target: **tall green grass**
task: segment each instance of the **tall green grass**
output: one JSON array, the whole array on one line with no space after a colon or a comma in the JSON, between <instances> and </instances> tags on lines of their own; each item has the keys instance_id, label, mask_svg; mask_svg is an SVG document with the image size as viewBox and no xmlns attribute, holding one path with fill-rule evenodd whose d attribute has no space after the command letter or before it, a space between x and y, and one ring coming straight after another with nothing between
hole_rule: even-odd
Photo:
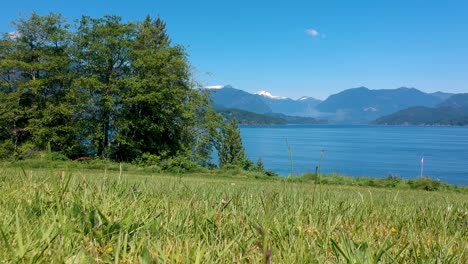
<instances>
[{"instance_id":1,"label":"tall green grass","mask_svg":"<svg viewBox=\"0 0 468 264\"><path fill-rule=\"evenodd\" d=\"M420 190L388 189L353 186L322 185L317 191L320 195L313 195L314 182L255 179L242 175L230 176L226 171L224 177L207 172L188 174L169 175L135 170L119 170L119 165L109 170L91 170L77 166L62 169L63 179L59 178L57 166L53 166L52 173L48 168L4 167L0 172L0 262L71 263L143 263L160 262L183 263L342 263L468 263L468 194L452 192L429 192Z\"/></svg>"}]
</instances>

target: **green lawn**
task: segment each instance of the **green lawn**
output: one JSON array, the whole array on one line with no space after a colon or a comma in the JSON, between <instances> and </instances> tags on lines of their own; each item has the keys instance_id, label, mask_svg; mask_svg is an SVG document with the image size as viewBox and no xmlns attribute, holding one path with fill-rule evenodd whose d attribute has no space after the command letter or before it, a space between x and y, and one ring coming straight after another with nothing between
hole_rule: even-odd
<instances>
[{"instance_id":1,"label":"green lawn","mask_svg":"<svg viewBox=\"0 0 468 264\"><path fill-rule=\"evenodd\" d=\"M256 179L239 174L235 176L190 173L179 175L132 171L124 171L121 176L118 170L93 170L81 168L59 172L57 168L50 169L4 166L0 171L0 262L77 263L149 263L153 262L188 263L335 263L340 262L361 263L430 263L468 263L468 196L467 192L439 191L431 192L418 190L326 185L315 185L309 181L299 182L271 179ZM62 174L62 180L56 174Z\"/></svg>"}]
</instances>

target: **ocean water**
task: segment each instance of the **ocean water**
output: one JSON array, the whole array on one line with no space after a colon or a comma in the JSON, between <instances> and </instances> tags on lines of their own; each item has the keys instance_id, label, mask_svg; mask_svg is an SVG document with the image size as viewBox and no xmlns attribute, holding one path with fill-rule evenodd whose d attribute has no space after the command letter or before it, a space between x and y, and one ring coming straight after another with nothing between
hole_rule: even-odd
<instances>
[{"instance_id":1,"label":"ocean water","mask_svg":"<svg viewBox=\"0 0 468 264\"><path fill-rule=\"evenodd\" d=\"M266 168L282 175L290 175L290 159L286 141L290 144L293 160L293 170L295 175L307 172L314 172L320 158L321 150L324 153L321 168L322 173L338 173L351 176L387 177L389 175L396 175L406 179L419 177L421 173L421 160L424 156L423 175L453 184L468 185L468 128L464 127L383 126L350 126L328 125L288 125L284 126L244 126L240 128L247 155L254 161L262 159Z\"/></svg>"}]
</instances>

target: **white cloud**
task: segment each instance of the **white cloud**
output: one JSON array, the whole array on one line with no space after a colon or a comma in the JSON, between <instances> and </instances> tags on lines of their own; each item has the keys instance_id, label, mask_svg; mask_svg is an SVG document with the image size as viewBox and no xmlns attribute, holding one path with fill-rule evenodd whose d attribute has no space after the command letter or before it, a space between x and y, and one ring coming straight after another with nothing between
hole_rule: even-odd
<instances>
[{"instance_id":1,"label":"white cloud","mask_svg":"<svg viewBox=\"0 0 468 264\"><path fill-rule=\"evenodd\" d=\"M309 35L313 37L317 37L321 34L316 30L314 29L308 29L305 31L307 35Z\"/></svg>"}]
</instances>

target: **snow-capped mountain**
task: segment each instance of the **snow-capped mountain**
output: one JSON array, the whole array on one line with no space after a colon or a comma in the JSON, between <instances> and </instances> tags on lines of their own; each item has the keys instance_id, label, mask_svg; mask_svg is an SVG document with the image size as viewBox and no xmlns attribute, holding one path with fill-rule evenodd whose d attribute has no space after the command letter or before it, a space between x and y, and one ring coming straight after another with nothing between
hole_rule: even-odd
<instances>
[{"instance_id":1,"label":"snow-capped mountain","mask_svg":"<svg viewBox=\"0 0 468 264\"><path fill-rule=\"evenodd\" d=\"M228 85L220 88L219 86L208 86L204 88L211 90L211 94L212 100L216 107L235 108L262 114L267 113L279 113L287 115L304 116L315 116L315 106L322 101L309 97L303 100L294 100L288 97L272 95L270 92L263 90L253 94L234 88Z\"/></svg>"},{"instance_id":2,"label":"snow-capped mountain","mask_svg":"<svg viewBox=\"0 0 468 264\"><path fill-rule=\"evenodd\" d=\"M254 93L257 95L258 95L273 99L288 99L287 97L277 96L272 95L270 92L263 90L258 92Z\"/></svg>"},{"instance_id":3,"label":"snow-capped mountain","mask_svg":"<svg viewBox=\"0 0 468 264\"><path fill-rule=\"evenodd\" d=\"M294 116L314 117L328 120L335 123L360 124L365 124L381 116L390 114L403 109L414 106L421 106L432 107L442 102L449 94L436 93L432 94L425 93L413 88L405 88L378 90L372 90L364 87L348 89L336 94L329 96L326 100L322 101L308 96L303 96L296 100L286 97L273 95L267 91L261 91L253 94L228 86L210 86L205 87L211 91L211 96L215 106L227 108L234 108L262 114L269 113L280 113L285 115Z\"/></svg>"},{"instance_id":4,"label":"snow-capped mountain","mask_svg":"<svg viewBox=\"0 0 468 264\"><path fill-rule=\"evenodd\" d=\"M214 85L210 86L205 86L202 88L206 89L210 89L208 90L215 89L221 89L225 87L224 85Z\"/></svg>"},{"instance_id":5,"label":"snow-capped mountain","mask_svg":"<svg viewBox=\"0 0 468 264\"><path fill-rule=\"evenodd\" d=\"M252 112L260 114L268 113L272 112L271 108L262 100L261 96L256 95L248 93L242 90L236 89L229 85L216 89L204 88L210 91L211 98L215 108L233 108Z\"/></svg>"}]
</instances>

